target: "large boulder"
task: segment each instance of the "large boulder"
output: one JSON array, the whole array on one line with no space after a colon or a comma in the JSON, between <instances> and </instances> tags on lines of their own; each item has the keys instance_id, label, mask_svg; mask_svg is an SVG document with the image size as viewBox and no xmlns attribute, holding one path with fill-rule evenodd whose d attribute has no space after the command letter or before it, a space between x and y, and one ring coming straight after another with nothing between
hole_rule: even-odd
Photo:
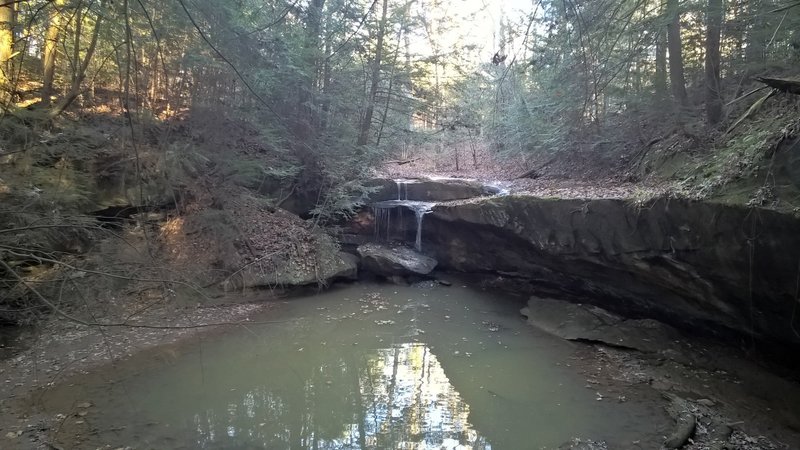
<instances>
[{"instance_id":1,"label":"large boulder","mask_svg":"<svg viewBox=\"0 0 800 450\"><path fill-rule=\"evenodd\" d=\"M242 271L239 277L234 277L231 281L236 282L241 278L245 287L254 288L287 288L314 285L327 285L334 281L341 280L353 281L358 279L358 258L348 253L339 252L328 254L320 254L317 261L313 263L301 260L292 259L285 261L279 266L271 270L262 270L259 266L249 267Z\"/></svg>"},{"instance_id":2,"label":"large boulder","mask_svg":"<svg viewBox=\"0 0 800 450\"><path fill-rule=\"evenodd\" d=\"M363 269L385 277L417 275L427 276L437 265L436 260L406 247L390 247L383 245L372 243L368 243L358 247L357 251L361 257L361 261Z\"/></svg>"}]
</instances>

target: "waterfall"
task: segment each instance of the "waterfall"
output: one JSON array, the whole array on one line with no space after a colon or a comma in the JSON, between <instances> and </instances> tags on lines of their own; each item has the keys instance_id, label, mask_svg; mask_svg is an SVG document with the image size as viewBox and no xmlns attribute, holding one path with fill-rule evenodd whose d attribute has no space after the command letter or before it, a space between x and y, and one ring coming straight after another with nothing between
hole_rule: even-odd
<instances>
[{"instance_id":1,"label":"waterfall","mask_svg":"<svg viewBox=\"0 0 800 450\"><path fill-rule=\"evenodd\" d=\"M393 210L397 209L396 218L396 228L404 226L403 209L409 209L414 212L416 222L415 249L420 252L422 248L422 227L424 215L431 211L435 203L412 200L409 199L408 185L416 182L416 180L408 180L398 179L394 180L397 187L397 199L378 202L372 205L374 213L374 231L376 240L383 240L387 241L391 239L392 214ZM399 231L402 236L404 230L400 228Z\"/></svg>"},{"instance_id":2,"label":"waterfall","mask_svg":"<svg viewBox=\"0 0 800 450\"><path fill-rule=\"evenodd\" d=\"M391 213L394 208L392 207L384 207L376 205L373 207L374 211L375 238L380 241L382 232L385 228L385 237L387 241L389 238L391 223Z\"/></svg>"},{"instance_id":3,"label":"waterfall","mask_svg":"<svg viewBox=\"0 0 800 450\"><path fill-rule=\"evenodd\" d=\"M394 180L397 187L397 200L399 201L404 200L408 200L408 184L411 183L407 180L398 179Z\"/></svg>"},{"instance_id":4,"label":"waterfall","mask_svg":"<svg viewBox=\"0 0 800 450\"><path fill-rule=\"evenodd\" d=\"M415 249L420 253L422 249L422 224L424 215L430 212L430 208L425 209L414 209L415 214L417 223L415 245Z\"/></svg>"}]
</instances>

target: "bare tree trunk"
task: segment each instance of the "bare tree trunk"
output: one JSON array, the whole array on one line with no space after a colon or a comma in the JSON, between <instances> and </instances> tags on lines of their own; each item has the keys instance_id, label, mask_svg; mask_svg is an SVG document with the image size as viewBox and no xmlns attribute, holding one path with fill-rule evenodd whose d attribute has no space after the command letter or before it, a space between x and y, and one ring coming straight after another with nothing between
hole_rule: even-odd
<instances>
[{"instance_id":1,"label":"bare tree trunk","mask_svg":"<svg viewBox=\"0 0 800 450\"><path fill-rule=\"evenodd\" d=\"M666 30L664 28L658 32L656 43L656 47L655 64L656 62L654 84L656 97L658 101L662 101L667 98L667 55L666 34Z\"/></svg>"},{"instance_id":2,"label":"bare tree trunk","mask_svg":"<svg viewBox=\"0 0 800 450\"><path fill-rule=\"evenodd\" d=\"M476 169L478 168L477 155L477 151L476 147L471 130L471 129L467 128L468 133L469 141L471 149L473 164L473 168Z\"/></svg>"},{"instance_id":3,"label":"bare tree trunk","mask_svg":"<svg viewBox=\"0 0 800 450\"><path fill-rule=\"evenodd\" d=\"M705 92L706 114L709 125L716 125L720 122L722 114L722 105L720 89L720 42L721 28L724 12L722 0L709 0L706 16L707 28L705 63Z\"/></svg>"},{"instance_id":4,"label":"bare tree trunk","mask_svg":"<svg viewBox=\"0 0 800 450\"><path fill-rule=\"evenodd\" d=\"M402 37L405 31L405 16L397 34L397 42L392 64L386 96L386 100L384 105L383 116L378 132L376 146L379 146L382 138L384 129L389 112L389 108L393 93L397 63L400 51Z\"/></svg>"},{"instance_id":5,"label":"bare tree trunk","mask_svg":"<svg viewBox=\"0 0 800 450\"><path fill-rule=\"evenodd\" d=\"M98 14L94 27L90 43L82 61L76 61L76 66L70 89L66 95L48 114L50 118L55 118L68 108L80 94L81 85L86 76L86 72L95 52L99 35L102 25L102 15ZM79 36L77 36L75 41L79 41Z\"/></svg>"},{"instance_id":6,"label":"bare tree trunk","mask_svg":"<svg viewBox=\"0 0 800 450\"><path fill-rule=\"evenodd\" d=\"M58 43L61 32L61 25L65 0L56 0L52 5L52 10L49 15L44 44L43 49L43 76L42 99L42 104L46 107L50 105L53 92L53 86L55 71ZM80 35L76 33L76 45L79 41ZM76 30L80 23L80 17L77 18Z\"/></svg>"},{"instance_id":7,"label":"bare tree trunk","mask_svg":"<svg viewBox=\"0 0 800 450\"><path fill-rule=\"evenodd\" d=\"M380 79L380 72L382 60L383 45L388 7L388 0L383 0L382 5L382 13L378 31L375 57L373 62L372 75L370 90L367 100L366 108L357 145L362 146L366 145L369 141L369 135L374 109L374 105Z\"/></svg>"},{"instance_id":8,"label":"bare tree trunk","mask_svg":"<svg viewBox=\"0 0 800 450\"><path fill-rule=\"evenodd\" d=\"M754 18L749 26L746 27L745 40L746 44L745 49L746 76L748 77L760 72L765 68L766 56L766 44L772 31L769 26L769 15L768 13L770 2L763 0L751 0L747 3L746 12L747 15Z\"/></svg>"},{"instance_id":9,"label":"bare tree trunk","mask_svg":"<svg viewBox=\"0 0 800 450\"><path fill-rule=\"evenodd\" d=\"M15 23L15 2L5 2L0 8L0 101L4 106L11 97L10 93L13 89L12 82L13 78L13 67L10 60L13 54L14 40L13 31Z\"/></svg>"},{"instance_id":10,"label":"bare tree trunk","mask_svg":"<svg viewBox=\"0 0 800 450\"><path fill-rule=\"evenodd\" d=\"M318 114L314 105L314 96L319 76L319 60L317 52L320 44L320 38L322 23L322 16L325 0L313 0L309 2L306 23L307 27L305 44L306 60L306 66L309 72L308 78L302 82L299 88L298 103L298 119L296 124L299 134L307 139L313 139L318 133L319 123Z\"/></svg>"},{"instance_id":11,"label":"bare tree trunk","mask_svg":"<svg viewBox=\"0 0 800 450\"><path fill-rule=\"evenodd\" d=\"M682 44L680 28L680 17L679 0L667 0L667 14L669 19L668 28L669 71L671 88L674 97L677 103L684 108L688 106L688 97L686 92L685 83L684 66L682 52Z\"/></svg>"}]
</instances>

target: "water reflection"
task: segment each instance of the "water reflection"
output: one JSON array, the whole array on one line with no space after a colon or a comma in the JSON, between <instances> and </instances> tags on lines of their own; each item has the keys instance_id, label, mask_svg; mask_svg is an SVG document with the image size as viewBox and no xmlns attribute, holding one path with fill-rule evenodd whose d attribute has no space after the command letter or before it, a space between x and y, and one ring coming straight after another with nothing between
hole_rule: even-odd
<instances>
[{"instance_id":1,"label":"water reflection","mask_svg":"<svg viewBox=\"0 0 800 450\"><path fill-rule=\"evenodd\" d=\"M633 403L597 402L594 389L586 389L586 380L569 367L570 344L533 332L518 315L517 305L500 302L494 296L460 287L423 289L397 286L358 285L286 303L279 313L287 322L235 330L178 348L167 364L154 363L149 353L95 375L81 377L49 390L43 398L47 412L68 416L54 441L65 448L131 447L143 449L203 448L208 449L326 449L553 448L575 436L624 442L611 448L626 448L651 428L650 410L637 407ZM74 416L75 404L89 401L94 405L85 416Z\"/></svg>"},{"instance_id":2,"label":"water reflection","mask_svg":"<svg viewBox=\"0 0 800 450\"><path fill-rule=\"evenodd\" d=\"M420 343L403 343L365 353L357 353L325 363L314 369L309 379L298 379L294 389L268 389L264 385L248 391L223 407L204 410L195 414L190 428L196 430L196 445L203 448L227 447L244 448L254 447L304 449L356 449L379 448L412 449L490 449L491 445L468 423L469 407L452 386L436 356L427 345Z\"/></svg>"}]
</instances>

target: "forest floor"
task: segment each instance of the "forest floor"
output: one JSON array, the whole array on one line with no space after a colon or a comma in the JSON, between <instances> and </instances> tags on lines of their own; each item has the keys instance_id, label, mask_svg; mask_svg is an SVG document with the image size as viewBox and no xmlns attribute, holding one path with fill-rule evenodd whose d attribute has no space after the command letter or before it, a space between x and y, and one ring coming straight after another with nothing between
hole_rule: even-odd
<instances>
[{"instance_id":1,"label":"forest floor","mask_svg":"<svg viewBox=\"0 0 800 450\"><path fill-rule=\"evenodd\" d=\"M376 170L376 175L389 178L440 177L473 179L506 187L510 192L545 197L576 198L621 198L644 200L665 195L733 204L763 207L796 214L800 213L800 123L797 113L800 105L793 98L765 109L733 131L695 129L687 126L677 127L670 121L652 119L644 126L637 117L622 118L618 127L610 127L613 136L604 138L596 136L575 136L571 147L536 153L500 150L475 140L461 140L456 136L441 139L449 141L446 145L428 145L384 164ZM616 142L612 145L600 145L608 142Z\"/></svg>"},{"instance_id":2,"label":"forest floor","mask_svg":"<svg viewBox=\"0 0 800 450\"><path fill-rule=\"evenodd\" d=\"M616 199L651 198L668 193L672 184L663 180L651 180L635 182L627 181L624 174L617 169L599 173L591 163L578 155L556 161L549 157L533 158L505 158L492 152L484 144L476 152L476 159L459 165L457 171L452 159L427 153L401 163L388 162L376 170L376 177L395 178L437 178L444 177L476 180L505 189L510 193L521 194L551 198L579 198L594 199L609 198Z\"/></svg>"}]
</instances>

